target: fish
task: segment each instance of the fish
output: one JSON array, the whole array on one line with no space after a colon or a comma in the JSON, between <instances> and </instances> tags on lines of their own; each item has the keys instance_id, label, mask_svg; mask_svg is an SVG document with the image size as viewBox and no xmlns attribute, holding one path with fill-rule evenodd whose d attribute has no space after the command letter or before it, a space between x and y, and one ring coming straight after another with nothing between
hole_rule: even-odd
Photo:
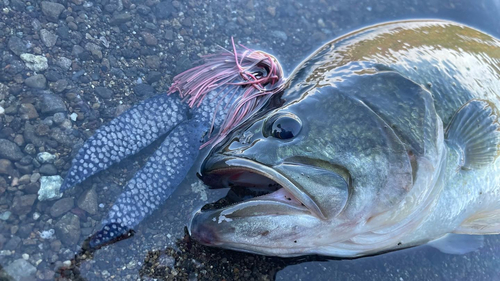
<instances>
[{"instance_id":1,"label":"fish","mask_svg":"<svg viewBox=\"0 0 500 281\"><path fill-rule=\"evenodd\" d=\"M410 20L383 23L357 30L326 43L302 62L291 74L280 93L274 94L261 111L233 130L224 140L212 149L199 170L200 178L211 188L229 188L228 196L195 212L189 225L189 232L192 238L204 245L271 256L292 257L310 255L352 258L378 254L426 244L450 253L465 253L468 245L479 245L483 235L500 233L500 131L499 119L500 99L500 40L483 32L459 23L441 20Z\"/></svg>"}]
</instances>

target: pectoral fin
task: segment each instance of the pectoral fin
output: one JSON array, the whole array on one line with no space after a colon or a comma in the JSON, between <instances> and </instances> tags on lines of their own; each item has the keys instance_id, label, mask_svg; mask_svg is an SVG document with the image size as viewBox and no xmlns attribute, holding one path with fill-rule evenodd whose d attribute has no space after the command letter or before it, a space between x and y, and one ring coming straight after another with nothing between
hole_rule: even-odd
<instances>
[{"instance_id":1,"label":"pectoral fin","mask_svg":"<svg viewBox=\"0 0 500 281\"><path fill-rule=\"evenodd\" d=\"M475 251L483 247L484 243L484 237L480 235L453 234L452 234L448 234L436 240L435 240L428 243L428 245L433 247L439 250L444 253L451 254L459 255L464 254Z\"/></svg>"},{"instance_id":2,"label":"pectoral fin","mask_svg":"<svg viewBox=\"0 0 500 281\"><path fill-rule=\"evenodd\" d=\"M446 131L446 138L448 144L458 150L461 158L460 165L462 169L478 169L495 161L500 153L500 127L498 117L498 111L494 105L484 100L472 100L467 103L455 114Z\"/></svg>"}]
</instances>

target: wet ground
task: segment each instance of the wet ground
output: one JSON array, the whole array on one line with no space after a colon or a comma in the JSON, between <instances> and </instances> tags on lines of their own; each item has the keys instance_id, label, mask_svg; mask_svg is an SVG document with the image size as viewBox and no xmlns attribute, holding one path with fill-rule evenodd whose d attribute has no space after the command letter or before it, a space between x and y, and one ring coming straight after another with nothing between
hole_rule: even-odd
<instances>
[{"instance_id":1,"label":"wet ground","mask_svg":"<svg viewBox=\"0 0 500 281\"><path fill-rule=\"evenodd\" d=\"M450 19L471 25L500 38L500 0L418 1L236 1L82 0L52 1L1 0L0 6L0 280L134 280L138 279L219 280L372 280L496 280L500 274L499 236L487 237L484 247L478 251L460 256L443 254L427 246L373 257L350 260L327 260L317 257L285 259L258 256L203 247L190 240L184 229L192 212L205 202L217 199L221 194L207 190L192 174L165 205L137 228L133 237L91 253L75 256L86 238L94 231L120 192L122 186L138 169L154 149L154 145L144 153L130 158L95 176L59 198L41 201L37 196L41 180L48 176L64 176L79 145L101 125L115 117L131 105L152 95L166 91L173 76L196 64L201 55L216 51L218 46L229 47L230 37L247 46L267 51L277 56L288 74L305 57L324 42L354 29L382 21L422 17ZM36 61L30 64L30 57L22 54L33 54Z\"/></svg>"}]
</instances>

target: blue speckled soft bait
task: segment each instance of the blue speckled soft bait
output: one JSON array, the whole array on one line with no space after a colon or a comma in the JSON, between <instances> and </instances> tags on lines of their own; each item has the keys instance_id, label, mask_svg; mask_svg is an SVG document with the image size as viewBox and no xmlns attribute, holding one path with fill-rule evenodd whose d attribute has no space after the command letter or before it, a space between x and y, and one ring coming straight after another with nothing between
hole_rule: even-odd
<instances>
[{"instance_id":1,"label":"blue speckled soft bait","mask_svg":"<svg viewBox=\"0 0 500 281\"><path fill-rule=\"evenodd\" d=\"M129 181L102 223L102 229L90 238L90 247L95 249L124 237L139 223L165 202L183 180L199 154L200 146L218 142L233 128L242 122L265 103L266 98L277 91L284 81L282 69L275 58L263 52L246 49L242 52L237 52L233 42L233 52L228 51L205 57L205 63L176 76L169 93L179 92L183 100L163 94L155 96L136 105L96 131L94 135L87 140L76 156L61 188L64 191L144 148L160 137L167 134L166 138L141 170ZM214 137L209 139L211 131L216 132Z\"/></svg>"}]
</instances>

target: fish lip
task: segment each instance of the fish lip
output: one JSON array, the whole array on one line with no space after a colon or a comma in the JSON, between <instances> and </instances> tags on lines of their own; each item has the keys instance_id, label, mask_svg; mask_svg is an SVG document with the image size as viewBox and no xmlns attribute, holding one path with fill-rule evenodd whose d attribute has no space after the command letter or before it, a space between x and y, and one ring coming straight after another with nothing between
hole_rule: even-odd
<instances>
[{"instance_id":1,"label":"fish lip","mask_svg":"<svg viewBox=\"0 0 500 281\"><path fill-rule=\"evenodd\" d=\"M294 197L298 201L308 209L312 214L320 219L325 220L327 219L315 201L306 193L301 190L290 180L275 169L255 161L249 159L232 156L214 156L204 163L200 172L201 178L207 185L212 186L217 183L217 178L213 179L212 175L218 172L234 170L251 172L268 178L277 183Z\"/></svg>"}]
</instances>

